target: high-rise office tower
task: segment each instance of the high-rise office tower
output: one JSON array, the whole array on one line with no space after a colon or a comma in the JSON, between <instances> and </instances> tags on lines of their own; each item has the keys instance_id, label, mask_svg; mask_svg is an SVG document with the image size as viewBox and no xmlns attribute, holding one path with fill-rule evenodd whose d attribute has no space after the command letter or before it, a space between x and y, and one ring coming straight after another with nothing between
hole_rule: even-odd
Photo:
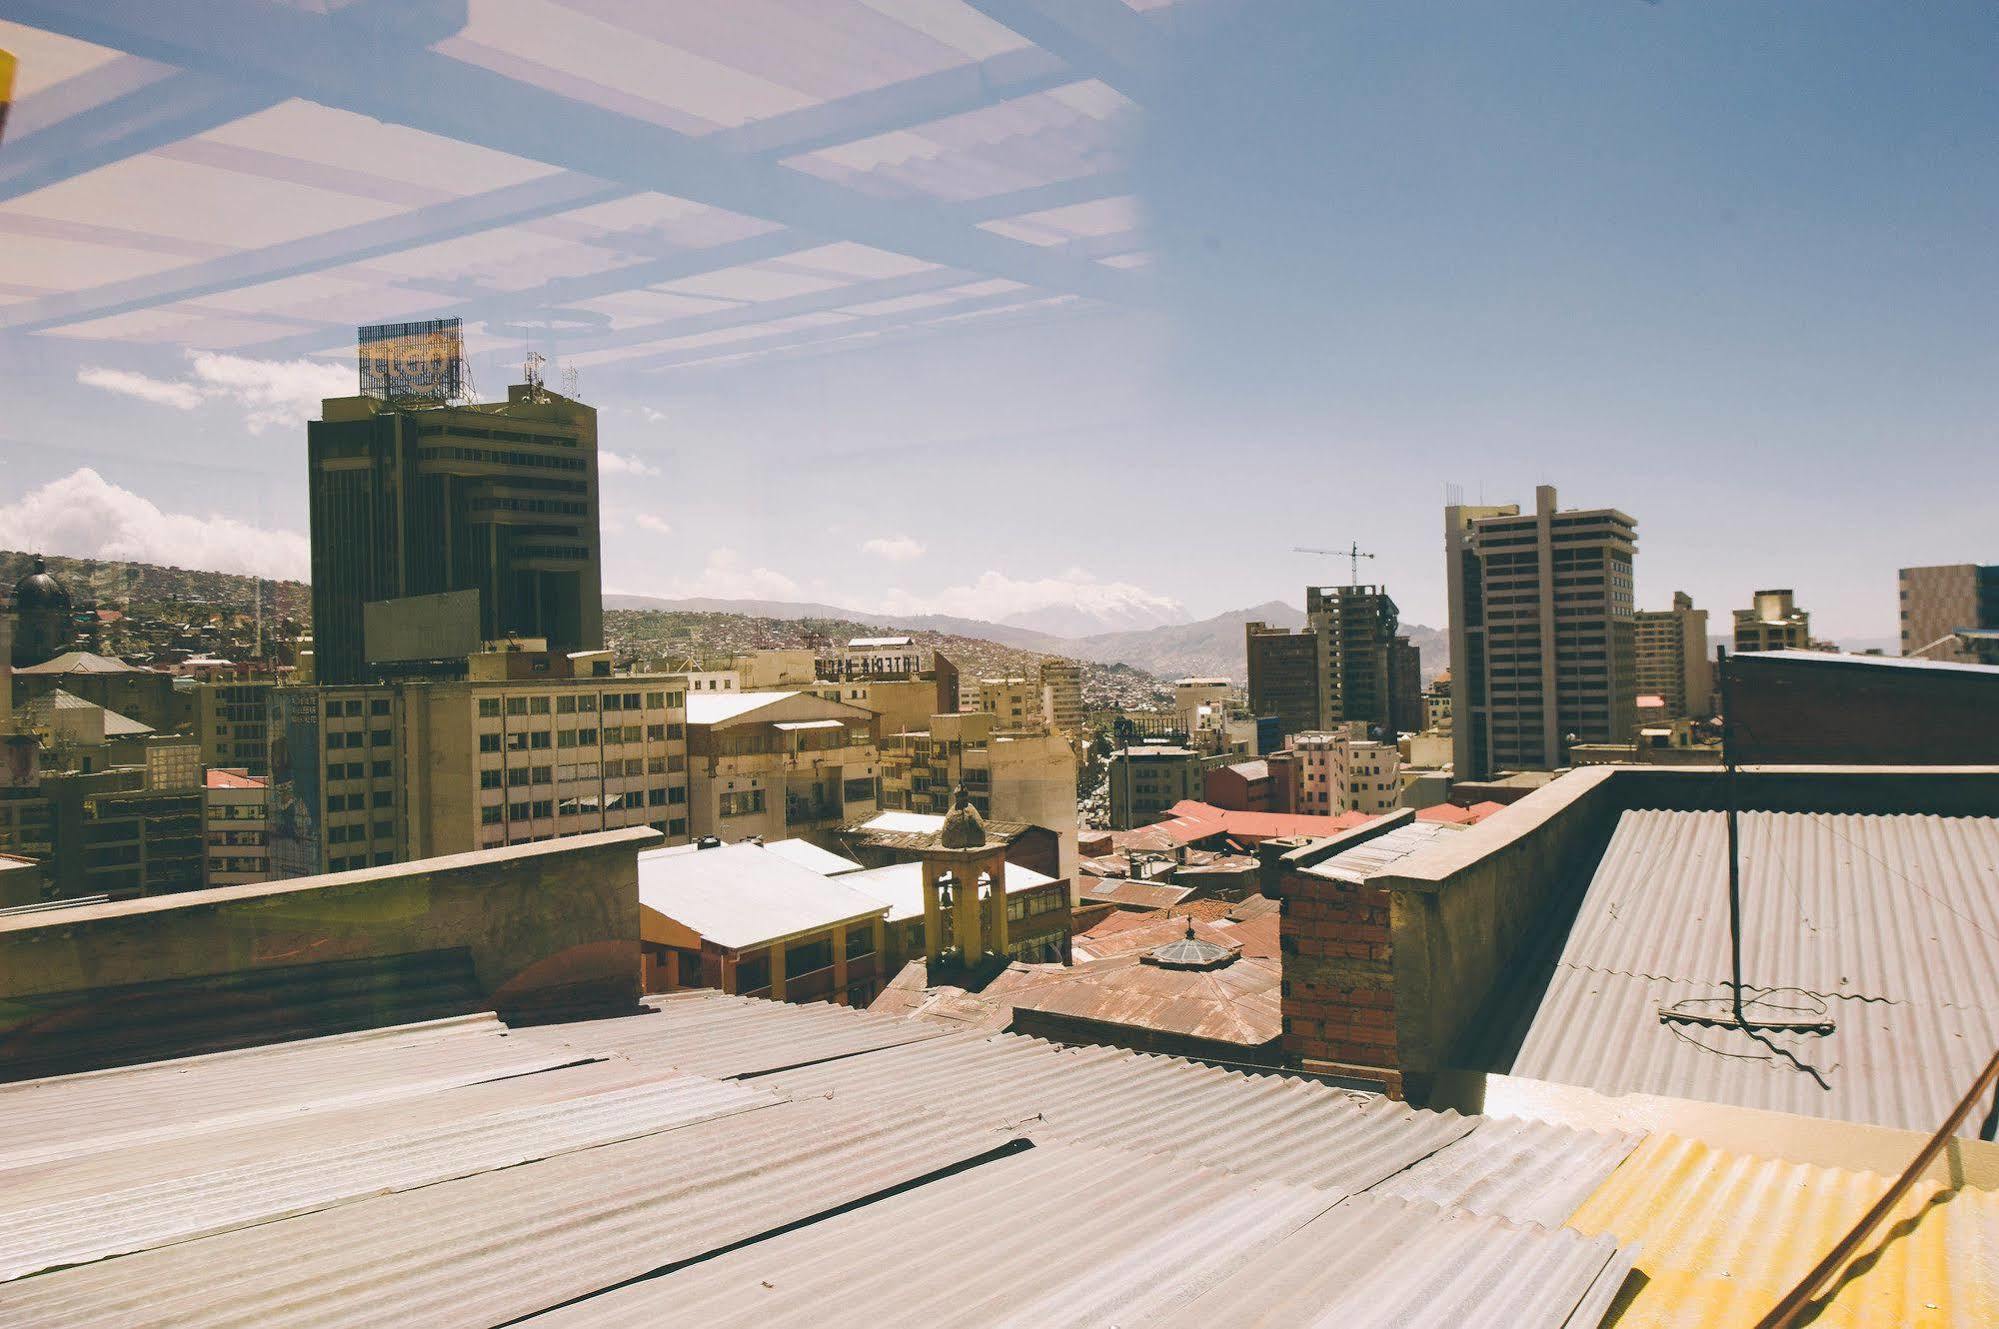
<instances>
[{"instance_id":1,"label":"high-rise office tower","mask_svg":"<svg viewBox=\"0 0 1999 1329\"><path fill-rule=\"evenodd\" d=\"M1390 703L1390 729L1397 733L1422 731L1426 726L1425 709L1422 697L1421 660L1420 650L1407 636L1397 636L1391 640L1388 651Z\"/></svg>"},{"instance_id":2,"label":"high-rise office tower","mask_svg":"<svg viewBox=\"0 0 1999 1329\"><path fill-rule=\"evenodd\" d=\"M1636 520L1614 509L1558 511L1555 487L1539 486L1535 512L1521 515L1517 507L1446 507L1446 545L1452 640L1454 765L1457 779L1485 778L1498 769L1550 769L1565 763L1572 744L1628 741L1634 728L1635 662L1632 573Z\"/></svg>"},{"instance_id":3,"label":"high-rise office tower","mask_svg":"<svg viewBox=\"0 0 1999 1329\"><path fill-rule=\"evenodd\" d=\"M1793 590L1788 589L1756 590L1751 608L1734 610L1734 649L1737 653L1785 649L1811 649L1812 643L1809 628L1809 613L1795 606Z\"/></svg>"},{"instance_id":4,"label":"high-rise office tower","mask_svg":"<svg viewBox=\"0 0 1999 1329\"><path fill-rule=\"evenodd\" d=\"M1707 611L1694 608L1690 595L1675 591L1671 610L1639 611L1634 615L1636 687L1638 695L1657 695L1663 699L1669 716L1697 719L1712 714L1713 675L1707 648Z\"/></svg>"},{"instance_id":5,"label":"high-rise office tower","mask_svg":"<svg viewBox=\"0 0 1999 1329\"><path fill-rule=\"evenodd\" d=\"M1321 657L1319 723L1322 728L1357 721L1379 730L1391 729L1391 647L1399 623L1397 607L1382 586L1352 585L1306 588L1306 612L1309 626L1319 636Z\"/></svg>"},{"instance_id":6,"label":"high-rise office tower","mask_svg":"<svg viewBox=\"0 0 1999 1329\"><path fill-rule=\"evenodd\" d=\"M478 590L480 638L539 637L556 653L603 648L596 410L530 385L516 385L503 403L411 407L368 396L325 400L322 420L308 425L314 631L318 680L332 685L370 681L361 608L367 602L448 591Z\"/></svg>"},{"instance_id":7,"label":"high-rise office tower","mask_svg":"<svg viewBox=\"0 0 1999 1329\"><path fill-rule=\"evenodd\" d=\"M1899 573L1901 652L1904 656L1921 652L1923 658L1959 663L1978 663L1981 659L1953 638L1962 629L1999 629L1999 565L1961 564L1900 569Z\"/></svg>"},{"instance_id":8,"label":"high-rise office tower","mask_svg":"<svg viewBox=\"0 0 1999 1329\"><path fill-rule=\"evenodd\" d=\"M1245 625L1247 681L1251 713L1255 716L1276 716L1283 734L1290 735L1322 728L1320 638L1312 629L1294 632L1253 621Z\"/></svg>"}]
</instances>

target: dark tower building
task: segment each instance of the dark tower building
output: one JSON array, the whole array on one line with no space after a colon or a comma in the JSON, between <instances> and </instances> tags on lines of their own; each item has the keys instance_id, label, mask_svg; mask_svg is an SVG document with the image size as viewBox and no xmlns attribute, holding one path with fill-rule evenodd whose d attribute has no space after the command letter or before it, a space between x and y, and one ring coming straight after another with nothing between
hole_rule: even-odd
<instances>
[{"instance_id":1,"label":"dark tower building","mask_svg":"<svg viewBox=\"0 0 1999 1329\"><path fill-rule=\"evenodd\" d=\"M34 558L34 570L15 585L13 592L13 610L16 620L11 652L11 665L18 669L43 663L69 649L74 636L73 606L70 594L60 581L48 573L45 559L37 554Z\"/></svg>"},{"instance_id":2,"label":"dark tower building","mask_svg":"<svg viewBox=\"0 0 1999 1329\"><path fill-rule=\"evenodd\" d=\"M416 407L392 405L370 396L326 400L323 421L308 423L314 633L318 681L337 684L369 681L363 638L363 605L367 602L450 591L479 591L481 636L489 641L511 636L544 637L554 653L603 648L596 416L593 408L527 385L515 385L505 403Z\"/></svg>"},{"instance_id":3,"label":"dark tower building","mask_svg":"<svg viewBox=\"0 0 1999 1329\"><path fill-rule=\"evenodd\" d=\"M1363 585L1307 588L1306 618L1321 640L1323 666L1320 674L1322 728L1358 721L1379 732L1393 729L1391 648L1400 621L1397 607L1383 587Z\"/></svg>"},{"instance_id":4,"label":"dark tower building","mask_svg":"<svg viewBox=\"0 0 1999 1329\"><path fill-rule=\"evenodd\" d=\"M1426 727L1422 691L1420 649L1406 636L1396 636L1391 641L1388 652L1390 703L1390 729L1396 733L1421 731Z\"/></svg>"},{"instance_id":5,"label":"dark tower building","mask_svg":"<svg viewBox=\"0 0 1999 1329\"><path fill-rule=\"evenodd\" d=\"M1245 625L1247 676L1250 709L1255 716L1276 716L1284 736L1320 729L1323 724L1320 708L1320 637L1311 630L1293 632L1252 621Z\"/></svg>"}]
</instances>

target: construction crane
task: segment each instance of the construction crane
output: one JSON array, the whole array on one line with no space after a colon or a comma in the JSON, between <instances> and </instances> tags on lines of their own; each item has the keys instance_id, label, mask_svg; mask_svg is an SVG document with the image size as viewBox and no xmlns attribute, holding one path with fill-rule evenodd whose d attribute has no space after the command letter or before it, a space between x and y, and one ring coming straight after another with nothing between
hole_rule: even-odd
<instances>
[{"instance_id":1,"label":"construction crane","mask_svg":"<svg viewBox=\"0 0 1999 1329\"><path fill-rule=\"evenodd\" d=\"M1350 585L1358 585L1358 564L1362 558L1373 559L1377 556L1372 552L1359 551L1357 541L1351 543L1349 548L1345 550L1305 547L1294 547L1294 552L1298 552L1331 557L1348 557L1351 565Z\"/></svg>"}]
</instances>

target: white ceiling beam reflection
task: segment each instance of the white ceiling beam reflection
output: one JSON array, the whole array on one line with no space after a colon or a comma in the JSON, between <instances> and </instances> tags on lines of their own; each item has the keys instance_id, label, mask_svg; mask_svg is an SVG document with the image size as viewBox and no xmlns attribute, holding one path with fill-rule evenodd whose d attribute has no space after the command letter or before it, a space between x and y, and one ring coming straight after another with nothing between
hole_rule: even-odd
<instances>
[{"instance_id":1,"label":"white ceiling beam reflection","mask_svg":"<svg viewBox=\"0 0 1999 1329\"><path fill-rule=\"evenodd\" d=\"M1131 274L964 226L942 205L873 199L758 157L746 157L645 121L589 105L407 43L398 32L354 31L335 16L236 0L194 5L187 0L13 0L20 22L221 78L245 69L301 98L643 190L653 191L948 266L1119 303L1142 303L1144 285ZM407 5L406 23L463 23L463 2Z\"/></svg>"},{"instance_id":2,"label":"white ceiling beam reflection","mask_svg":"<svg viewBox=\"0 0 1999 1329\"><path fill-rule=\"evenodd\" d=\"M333 269L418 247L516 225L634 196L643 191L572 172L561 173L292 241L79 291L60 293L0 308L0 331L36 332ZM1025 49L718 132L710 140L728 151L775 159L891 132L1076 81L1064 63L1037 49ZM1002 196L991 204L956 207L953 218L965 223L1121 192L1122 183L1094 190L1084 181L1054 185L1057 203L1025 199L1015 207ZM134 56L111 62L126 69L120 84L139 82L138 70L199 83L205 81ZM649 236L616 231L603 237L605 247L643 251ZM54 147L47 160L77 163L73 148ZM498 317L525 317L534 311L511 303ZM628 290L643 284L644 269L634 269ZM797 250L820 242L816 237L798 237ZM0 158L0 180L13 157ZM72 97L93 106L104 98Z\"/></svg>"}]
</instances>

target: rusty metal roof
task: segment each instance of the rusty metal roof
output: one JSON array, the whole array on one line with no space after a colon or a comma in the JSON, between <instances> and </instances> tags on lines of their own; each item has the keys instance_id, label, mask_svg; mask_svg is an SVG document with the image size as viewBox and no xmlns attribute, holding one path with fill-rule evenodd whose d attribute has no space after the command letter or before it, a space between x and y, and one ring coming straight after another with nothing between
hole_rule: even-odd
<instances>
[{"instance_id":1,"label":"rusty metal roof","mask_svg":"<svg viewBox=\"0 0 1999 1329\"><path fill-rule=\"evenodd\" d=\"M1999 1044L1999 819L1751 812L1742 817L1743 970L1747 985L1778 990L1771 999L1829 1014L1833 1033L1762 1033L1660 1022L1662 1005L1726 998L1729 966L1725 822L1718 812L1629 811L1622 815L1559 952L1523 965L1506 1007L1464 1061L1477 1067L1619 1093L1647 1092L1928 1131L1934 1127ZM1976 1135L1976 1116L1961 1131Z\"/></svg>"},{"instance_id":2,"label":"rusty metal roof","mask_svg":"<svg viewBox=\"0 0 1999 1329\"><path fill-rule=\"evenodd\" d=\"M790 1006L698 992L654 999L640 1016L518 1029L474 1017L21 1084L0 1090L0 1176L14 1221L0 1235L0 1323L438 1325L655 1323L661 1308L720 1324L784 1322L810 1313L897 1323L1249 1323L1596 1325L1624 1277L1630 1239L1613 1221L1569 1231L1558 1225L1582 1196L1605 1194L1632 1137L1426 1111L1299 1077L1234 1072L1173 1058L975 1033L831 1006Z\"/></svg>"},{"instance_id":3,"label":"rusty metal roof","mask_svg":"<svg viewBox=\"0 0 1999 1329\"><path fill-rule=\"evenodd\" d=\"M1571 1227L1637 1247L1636 1269L1614 1322L1618 1329L1727 1329L1753 1323L1804 1277L1887 1189L1889 1177L1758 1158L1663 1134L1644 1141L1569 1221ZM1999 1194L1975 1190L1950 1191L1924 1180L1912 1188L1835 1283L1810 1322L1819 1329L1912 1329L1983 1329L1999 1321Z\"/></svg>"}]
</instances>

